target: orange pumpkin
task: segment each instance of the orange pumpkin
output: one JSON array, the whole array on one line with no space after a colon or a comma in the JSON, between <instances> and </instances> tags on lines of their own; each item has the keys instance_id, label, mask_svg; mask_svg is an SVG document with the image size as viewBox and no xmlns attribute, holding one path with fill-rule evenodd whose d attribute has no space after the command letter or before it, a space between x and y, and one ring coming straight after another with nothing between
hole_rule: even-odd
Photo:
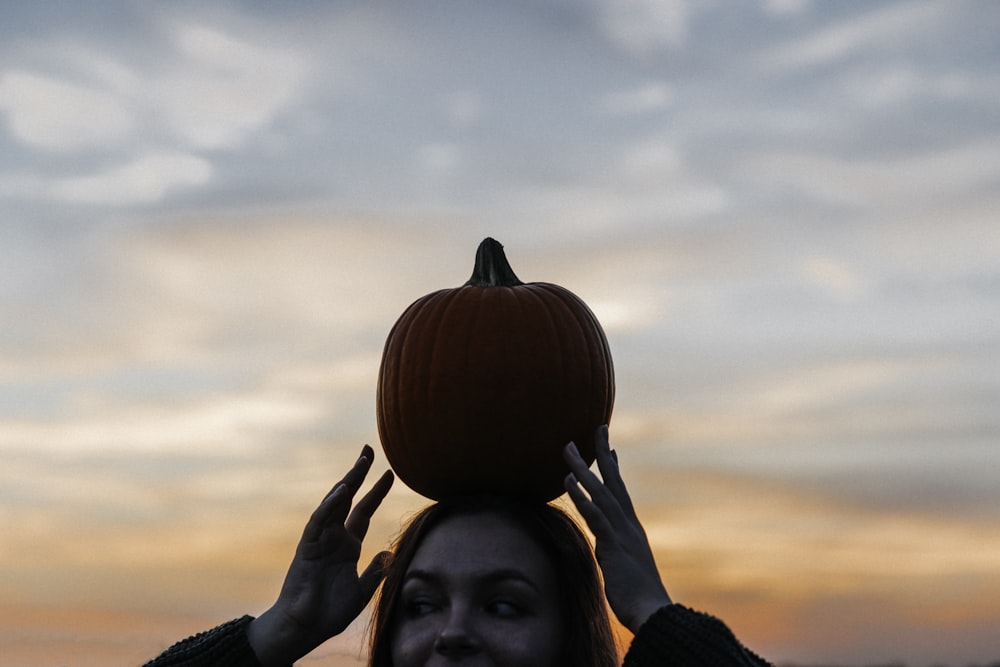
<instances>
[{"instance_id":1,"label":"orange pumpkin","mask_svg":"<svg viewBox=\"0 0 1000 667\"><path fill-rule=\"evenodd\" d=\"M479 246L472 278L461 287L440 290L418 299L405 310L387 336L379 372L376 410L380 440L391 467L405 484L426 498L440 499L482 492L505 494L546 501L561 495L567 469L562 458L562 448L572 439L588 463L594 460L593 434L597 427L610 421L615 391L613 367L607 340L598 320L584 302L565 288L545 282L523 283L515 276L498 242L488 237Z\"/></svg>"}]
</instances>

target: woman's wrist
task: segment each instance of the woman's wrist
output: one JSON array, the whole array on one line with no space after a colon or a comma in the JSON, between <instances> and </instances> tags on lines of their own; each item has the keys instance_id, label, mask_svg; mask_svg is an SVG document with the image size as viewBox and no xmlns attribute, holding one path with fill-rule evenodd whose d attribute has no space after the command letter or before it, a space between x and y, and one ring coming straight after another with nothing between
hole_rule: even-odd
<instances>
[{"instance_id":1,"label":"woman's wrist","mask_svg":"<svg viewBox=\"0 0 1000 667\"><path fill-rule=\"evenodd\" d=\"M661 595L654 596L641 600L637 601L628 619L620 619L625 626L634 634L637 634L642 625L659 610L674 603L665 592Z\"/></svg>"},{"instance_id":2,"label":"woman's wrist","mask_svg":"<svg viewBox=\"0 0 1000 667\"><path fill-rule=\"evenodd\" d=\"M248 641L262 667L291 667L295 661L309 653L315 646L313 641L306 637L301 627L290 620L286 615L272 607L253 620L247 628Z\"/></svg>"}]
</instances>

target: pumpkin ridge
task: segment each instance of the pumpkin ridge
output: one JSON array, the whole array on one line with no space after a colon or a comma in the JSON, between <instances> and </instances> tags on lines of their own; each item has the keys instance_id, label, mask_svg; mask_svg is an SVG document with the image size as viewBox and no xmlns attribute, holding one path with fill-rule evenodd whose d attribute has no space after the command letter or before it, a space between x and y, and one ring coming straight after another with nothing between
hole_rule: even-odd
<instances>
[{"instance_id":1,"label":"pumpkin ridge","mask_svg":"<svg viewBox=\"0 0 1000 667\"><path fill-rule=\"evenodd\" d=\"M407 328L425 297L410 304L404 311L390 330L384 345L377 386L377 426L384 446L386 434L398 431L401 427L402 417L397 407L401 404L400 389L400 363L392 363L399 360L402 350L402 344L399 337ZM403 455L383 446L390 464L394 466L394 460Z\"/></svg>"},{"instance_id":2,"label":"pumpkin ridge","mask_svg":"<svg viewBox=\"0 0 1000 667\"><path fill-rule=\"evenodd\" d=\"M421 387L415 393L410 378L432 377L430 359L418 352L426 347L426 338L435 332L413 324L427 317L434 317L448 303L451 290L443 289L416 300L400 319L401 328L395 326L391 335L399 350L396 357L399 361L394 388L395 400L393 421L396 427L393 432L400 433L414 433L417 439L427 438L425 430L427 416L423 410L406 414L397 407L405 404L408 399L407 392L414 393L422 398L427 395L427 387ZM394 453L397 461L417 470L433 467L434 462L421 454L420 449L395 446ZM400 466L390 461L394 468Z\"/></svg>"},{"instance_id":3,"label":"pumpkin ridge","mask_svg":"<svg viewBox=\"0 0 1000 667\"><path fill-rule=\"evenodd\" d=\"M553 348L558 355L558 366L561 372L560 384L565 384L567 379L567 368L566 347L561 339L557 319L553 312L552 304L547 303L544 294L547 290L543 289L544 283L531 283L527 285L532 289L523 290L523 294L532 300L537 307L537 311L544 320L547 325L545 329L546 339L553 341Z\"/></svg>"},{"instance_id":4,"label":"pumpkin ridge","mask_svg":"<svg viewBox=\"0 0 1000 667\"><path fill-rule=\"evenodd\" d=\"M610 366L610 356L605 346L600 345L604 338L603 332L583 300L571 292L557 285L546 283L546 289L548 293L555 296L558 303L563 305L567 317L572 318L576 325L574 345L578 347L573 352L572 357L581 360L585 360L586 366L582 373L587 379L587 386L595 386L594 381L600 375L600 368ZM593 433L580 433L573 436L574 442L588 461L592 460L594 452ZM593 392L587 392L588 403L600 403L602 415L606 410L606 394L596 397ZM590 404L584 407L577 403L577 410L581 410L584 414L591 412ZM601 349L601 364L596 361L594 352ZM601 383L596 386L605 386L606 377L600 377ZM594 429L601 424L592 424ZM581 355L580 351L590 351Z\"/></svg>"},{"instance_id":5,"label":"pumpkin ridge","mask_svg":"<svg viewBox=\"0 0 1000 667\"><path fill-rule=\"evenodd\" d=\"M573 340L571 346L567 345L568 341L564 340L565 336L565 326L561 332L558 319L565 319L570 310L564 302L560 301L553 303L544 297L549 291L544 283L530 283L525 286L531 288L522 290L523 297L522 302L530 299L533 303L536 312L545 324L544 334L547 349L551 340L551 348L556 358L555 367L559 369L560 376L557 386L570 386L569 382L573 367L570 362L573 356L567 357L568 347L576 348L579 344L578 340ZM563 471L564 467L561 457L561 452L553 452L551 456L553 466ZM553 415L553 419L560 422L564 421L564 415ZM557 315L554 311L555 307L563 311ZM552 367L551 363L547 365L548 369ZM564 472L569 472L567 467ZM592 362L588 359L588 364Z\"/></svg>"},{"instance_id":6,"label":"pumpkin ridge","mask_svg":"<svg viewBox=\"0 0 1000 667\"><path fill-rule=\"evenodd\" d=\"M604 395L600 397L603 410L609 422L614 400L614 372L609 343L597 318L590 307L560 286L554 285L561 294L559 296L563 302L569 301L571 297L583 307L573 311L574 315L581 324L580 330L586 333L588 340L588 347L595 345L601 347L604 357L607 361L602 377L595 377L601 370L600 366L592 366L591 381L599 380L601 382L595 382L595 386L603 385L605 389ZM582 326L584 323L589 326Z\"/></svg>"},{"instance_id":7,"label":"pumpkin ridge","mask_svg":"<svg viewBox=\"0 0 1000 667\"><path fill-rule=\"evenodd\" d=\"M506 348L504 337L497 335L504 330L501 325L506 320L503 300L514 292L513 288L501 285L491 286L464 285L457 289L458 295L470 306L463 309L463 318L456 329L465 333L446 350L446 354L456 359L461 373L486 373L476 377L477 387L465 388L478 396L487 395L496 390L496 385L489 384L493 379L488 375L489 368L481 368L484 345L493 344ZM482 427L488 429L493 438L497 438L502 426L492 419L489 409L483 412L483 400L472 400L468 392L454 399L465 407L461 418L468 420L477 419ZM480 440L474 441L452 441L450 445L461 451L460 458L470 457L473 450L478 450L477 457L487 457L478 460L477 466L493 469L504 462L489 459L490 447ZM442 466L437 475L442 477L447 473L457 476L461 475L460 466L452 470L454 462L449 460L447 466ZM467 492L482 492L482 488L467 488L463 482L455 484ZM488 348L495 355L499 353L496 348ZM435 395L440 395L435 387Z\"/></svg>"},{"instance_id":8,"label":"pumpkin ridge","mask_svg":"<svg viewBox=\"0 0 1000 667\"><path fill-rule=\"evenodd\" d=\"M469 326L468 305L471 296L466 287L455 287L445 291L442 307L434 312L435 326L425 328L427 339L421 347L431 352L425 355L428 370L422 396L437 396L448 389L441 389L441 383L449 383L454 378L441 374L442 365L450 369L451 365L441 361L454 359L457 351L461 349L461 365L467 365L469 348L474 344L474 336L462 335L476 330ZM446 444L445 437L451 435L440 431L444 422L441 413L442 408L437 402L424 400L424 423L429 430L419 437L432 439L430 446L433 455L423 457L422 464L429 472L426 477L434 478L446 474L452 462L439 455L440 451ZM462 447L469 443L460 443Z\"/></svg>"},{"instance_id":9,"label":"pumpkin ridge","mask_svg":"<svg viewBox=\"0 0 1000 667\"><path fill-rule=\"evenodd\" d=\"M426 365L425 383L419 391L423 397L438 395L439 390L438 383L449 379L436 370L440 368L442 357L447 359L456 346L452 338L457 332L465 330L464 326L459 327L449 326L449 314L462 307L464 299L461 288L452 288L443 291L440 307L433 312L435 326L424 328L424 334L419 349L430 350L430 354L424 354ZM433 405L422 399L424 410L422 417L425 429L418 437L430 443L430 449L421 459L421 467L430 471L429 476L433 477L445 463L437 453L441 443L441 436L436 427L440 426L439 416Z\"/></svg>"},{"instance_id":10,"label":"pumpkin ridge","mask_svg":"<svg viewBox=\"0 0 1000 667\"><path fill-rule=\"evenodd\" d=\"M515 289L508 288L498 293L498 308L500 312L506 312L504 319L513 322L520 322L531 321L525 314L525 309L522 296L530 292L525 284ZM524 361L517 358L517 351L521 346L521 340L511 340L509 336L503 340L503 355L505 367L510 368L518 368ZM509 449L514 447L513 441L517 434L505 423L502 430L502 439L500 444L503 449ZM506 387L507 392L516 391L517 387Z\"/></svg>"}]
</instances>

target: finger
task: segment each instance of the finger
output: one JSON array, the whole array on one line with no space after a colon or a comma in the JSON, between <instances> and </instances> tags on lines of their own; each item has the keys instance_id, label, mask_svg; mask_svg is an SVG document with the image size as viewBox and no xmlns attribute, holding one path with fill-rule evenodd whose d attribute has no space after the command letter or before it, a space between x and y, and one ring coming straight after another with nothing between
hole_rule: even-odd
<instances>
[{"instance_id":1,"label":"finger","mask_svg":"<svg viewBox=\"0 0 1000 667\"><path fill-rule=\"evenodd\" d=\"M616 478L620 479L615 461L611 453L608 437L607 426L602 426L595 430L594 439L595 458L603 480L605 485L611 487Z\"/></svg>"},{"instance_id":2,"label":"finger","mask_svg":"<svg viewBox=\"0 0 1000 667\"><path fill-rule=\"evenodd\" d=\"M374 452L370 445L365 444L362 449L361 454L352 467L339 482L346 485L351 489L352 495L357 492L364 480L374 460Z\"/></svg>"},{"instance_id":3,"label":"finger","mask_svg":"<svg viewBox=\"0 0 1000 667\"><path fill-rule=\"evenodd\" d=\"M361 454L353 466L339 483L346 488L346 494L330 506L330 513L328 520L342 525L346 520L354 497L364 481L371 467L374 457L374 453L371 447L365 444Z\"/></svg>"},{"instance_id":4,"label":"finger","mask_svg":"<svg viewBox=\"0 0 1000 667\"><path fill-rule=\"evenodd\" d=\"M305 543L318 541L324 530L329 524L334 510L344 499L348 494L347 487L342 483L338 483L327 495L311 515L304 529L301 541Z\"/></svg>"},{"instance_id":5,"label":"finger","mask_svg":"<svg viewBox=\"0 0 1000 667\"><path fill-rule=\"evenodd\" d=\"M583 477L592 477L600 483L590 470L587 464L583 459L578 450L574 442L570 441L563 449L563 458L572 472L576 477L579 483Z\"/></svg>"},{"instance_id":6,"label":"finger","mask_svg":"<svg viewBox=\"0 0 1000 667\"><path fill-rule=\"evenodd\" d=\"M564 486L571 499L590 529L598 539L608 536L611 530L611 525L604 513L599 508L581 489L575 474L571 473L564 479Z\"/></svg>"},{"instance_id":7,"label":"finger","mask_svg":"<svg viewBox=\"0 0 1000 667\"><path fill-rule=\"evenodd\" d=\"M603 483L590 469L580 454L574 442L569 442L564 449L564 460L568 465L578 484L582 485L593 500L596 494L605 491Z\"/></svg>"},{"instance_id":8,"label":"finger","mask_svg":"<svg viewBox=\"0 0 1000 667\"><path fill-rule=\"evenodd\" d=\"M383 578L391 557L390 551L382 551L374 556L366 568L359 576L359 587L364 597L365 605L369 601L374 594Z\"/></svg>"},{"instance_id":9,"label":"finger","mask_svg":"<svg viewBox=\"0 0 1000 667\"><path fill-rule=\"evenodd\" d=\"M387 470L375 483L371 489L365 494L350 513L345 524L347 531L358 539L363 540L369 527L371 518L386 496L394 481L394 476L391 470Z\"/></svg>"},{"instance_id":10,"label":"finger","mask_svg":"<svg viewBox=\"0 0 1000 667\"><path fill-rule=\"evenodd\" d=\"M621 476L617 453L610 449L607 425L602 425L595 433L595 443L596 459L605 485L618 502L624 513L631 518L635 517L635 511L628 491Z\"/></svg>"},{"instance_id":11,"label":"finger","mask_svg":"<svg viewBox=\"0 0 1000 667\"><path fill-rule=\"evenodd\" d=\"M343 524L350 507L351 500L367 474L374 456L371 447L366 444L363 448L360 456L347 474L333 486L313 513L303 533L303 541L317 540L327 526L336 523Z\"/></svg>"},{"instance_id":12,"label":"finger","mask_svg":"<svg viewBox=\"0 0 1000 667\"><path fill-rule=\"evenodd\" d=\"M576 448L575 444L571 442L564 448L564 458L579 483L587 491L591 499L612 522L620 522L626 519L621 507L617 500L597 475L590 470Z\"/></svg>"}]
</instances>

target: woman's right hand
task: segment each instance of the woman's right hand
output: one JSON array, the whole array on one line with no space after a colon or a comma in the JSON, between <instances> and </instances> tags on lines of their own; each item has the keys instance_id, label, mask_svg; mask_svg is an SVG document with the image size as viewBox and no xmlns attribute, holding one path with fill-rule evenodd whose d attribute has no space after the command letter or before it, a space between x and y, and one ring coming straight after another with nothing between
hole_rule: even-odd
<instances>
[{"instance_id":1,"label":"woman's right hand","mask_svg":"<svg viewBox=\"0 0 1000 667\"><path fill-rule=\"evenodd\" d=\"M387 552L378 553L359 576L358 569L361 546L373 515L393 483L392 472L387 470L351 511L351 505L372 464L374 453L370 446L365 445L359 458L350 471L334 486L311 516L304 530L276 602L250 624L247 631L249 641L262 667L287 667L328 639L342 632L364 609L381 581Z\"/></svg>"},{"instance_id":2,"label":"woman's right hand","mask_svg":"<svg viewBox=\"0 0 1000 667\"><path fill-rule=\"evenodd\" d=\"M564 457L571 471L565 482L566 490L596 538L595 553L603 575L607 600L618 619L634 634L657 609L673 604L662 582L649 541L635 511L628 491L621 477L616 454L610 449L607 426L601 426L595 434L596 461L602 478L592 473L572 442L564 449Z\"/></svg>"}]
</instances>

